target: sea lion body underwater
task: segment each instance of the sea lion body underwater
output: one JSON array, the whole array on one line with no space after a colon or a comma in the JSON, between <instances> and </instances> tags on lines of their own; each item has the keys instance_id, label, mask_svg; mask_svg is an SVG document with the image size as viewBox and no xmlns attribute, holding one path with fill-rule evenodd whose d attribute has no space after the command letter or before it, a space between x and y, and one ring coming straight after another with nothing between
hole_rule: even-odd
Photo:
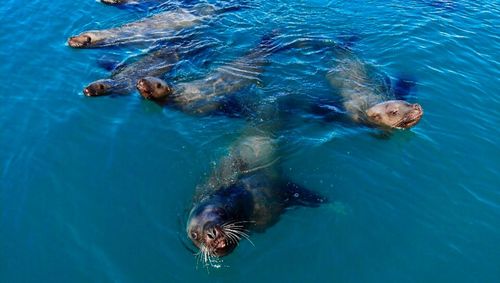
<instances>
[{"instance_id":1,"label":"sea lion body underwater","mask_svg":"<svg viewBox=\"0 0 500 283\"><path fill-rule=\"evenodd\" d=\"M281 214L289 207L298 205L312 207L316 207L327 201L324 197L316 193L306 189L284 178L280 171L280 159L277 153L279 139L275 136L276 124L280 122L273 111L268 111L265 116L258 114L255 123L250 123L248 128L232 146L228 155L223 158L205 183L197 188L193 204L188 217L186 228L187 236L200 251L197 255L207 264L211 264L213 257L222 257L232 252L242 239L249 239L250 231L261 232L278 221ZM274 107L274 105L267 105L264 107Z\"/></svg>"},{"instance_id":2,"label":"sea lion body underwater","mask_svg":"<svg viewBox=\"0 0 500 283\"><path fill-rule=\"evenodd\" d=\"M108 5L117 7L120 9L131 9L139 11L149 11L157 9L162 9L166 7L168 8L173 7L178 7L180 3L167 0L100 0L101 3ZM181 1L182 5L185 1Z\"/></svg>"},{"instance_id":3,"label":"sea lion body underwater","mask_svg":"<svg viewBox=\"0 0 500 283\"><path fill-rule=\"evenodd\" d=\"M67 42L70 47L77 48L95 48L111 46L115 46L123 44L145 42L155 40L164 39L177 31L194 26L216 15L229 11L238 10L241 6L218 7L208 4L195 5L192 9L179 8L175 10L161 12L150 17L109 29L87 31L75 36L70 37Z\"/></svg>"},{"instance_id":4,"label":"sea lion body underwater","mask_svg":"<svg viewBox=\"0 0 500 283\"><path fill-rule=\"evenodd\" d=\"M418 103L412 104L403 100L404 95L397 94L398 88L408 88L410 83L400 80L392 91L389 87L384 87L370 77L367 70L367 66L346 47L339 47L338 54L339 54L338 63L335 68L328 72L326 77L332 86L338 90L342 98L342 106L353 121L360 123L385 129L407 129L416 125L420 120L423 114L423 109Z\"/></svg>"},{"instance_id":5,"label":"sea lion body underwater","mask_svg":"<svg viewBox=\"0 0 500 283\"><path fill-rule=\"evenodd\" d=\"M244 56L234 61L217 68L204 78L189 82L185 82L174 85L170 85L162 79L155 77L147 77L140 79L137 83L137 88L142 96L146 99L151 100L161 105L171 106L179 109L186 113L197 114L205 114L220 110L225 111L230 109L222 109L230 94L232 94L252 84L259 83L259 76L263 71L265 66L268 62L267 58L280 49L276 42L276 32L272 32L262 38L260 44Z\"/></svg>"}]
</instances>

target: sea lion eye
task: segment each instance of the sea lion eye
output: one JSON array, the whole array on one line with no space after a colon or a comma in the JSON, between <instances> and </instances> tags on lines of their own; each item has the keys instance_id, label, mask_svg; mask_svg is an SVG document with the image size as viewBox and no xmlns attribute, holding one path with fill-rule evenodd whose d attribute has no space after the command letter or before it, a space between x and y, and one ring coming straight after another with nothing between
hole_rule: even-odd
<instances>
[{"instance_id":1,"label":"sea lion eye","mask_svg":"<svg viewBox=\"0 0 500 283\"><path fill-rule=\"evenodd\" d=\"M104 90L104 85L100 84L99 87L100 90Z\"/></svg>"},{"instance_id":2,"label":"sea lion eye","mask_svg":"<svg viewBox=\"0 0 500 283\"><path fill-rule=\"evenodd\" d=\"M198 236L197 233L193 232L191 232L191 238L195 240L196 240Z\"/></svg>"},{"instance_id":3,"label":"sea lion eye","mask_svg":"<svg viewBox=\"0 0 500 283\"><path fill-rule=\"evenodd\" d=\"M394 116L398 114L398 110L394 110L390 111L390 114Z\"/></svg>"},{"instance_id":4,"label":"sea lion eye","mask_svg":"<svg viewBox=\"0 0 500 283\"><path fill-rule=\"evenodd\" d=\"M156 86L157 88L161 88L163 86L159 83L157 83Z\"/></svg>"}]
</instances>

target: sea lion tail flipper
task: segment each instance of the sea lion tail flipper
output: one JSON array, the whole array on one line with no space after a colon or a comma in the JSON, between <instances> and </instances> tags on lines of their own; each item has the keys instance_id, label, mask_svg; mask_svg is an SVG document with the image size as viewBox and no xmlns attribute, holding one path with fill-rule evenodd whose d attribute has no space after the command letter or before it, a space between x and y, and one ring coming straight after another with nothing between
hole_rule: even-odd
<instances>
[{"instance_id":1,"label":"sea lion tail flipper","mask_svg":"<svg viewBox=\"0 0 500 283\"><path fill-rule=\"evenodd\" d=\"M347 114L347 113L340 102L332 100L325 101L323 100L318 100L310 106L309 110L311 114L322 117L325 122L343 122L350 121L350 119Z\"/></svg>"},{"instance_id":2,"label":"sea lion tail flipper","mask_svg":"<svg viewBox=\"0 0 500 283\"><path fill-rule=\"evenodd\" d=\"M282 187L283 196L283 200L287 207L296 206L317 207L324 203L328 201L325 197L317 193L310 190L304 188L297 184L289 181L283 183Z\"/></svg>"},{"instance_id":3,"label":"sea lion tail flipper","mask_svg":"<svg viewBox=\"0 0 500 283\"><path fill-rule=\"evenodd\" d=\"M406 75L403 75L398 78L394 84L393 89L395 98L399 100L407 100L412 90L416 85L416 80L410 76Z\"/></svg>"},{"instance_id":4,"label":"sea lion tail flipper","mask_svg":"<svg viewBox=\"0 0 500 283\"><path fill-rule=\"evenodd\" d=\"M233 12L238 11L249 8L252 8L252 5L247 1L229 1L229 3L225 5L216 7L215 12L215 14L221 14L229 12Z\"/></svg>"}]
</instances>

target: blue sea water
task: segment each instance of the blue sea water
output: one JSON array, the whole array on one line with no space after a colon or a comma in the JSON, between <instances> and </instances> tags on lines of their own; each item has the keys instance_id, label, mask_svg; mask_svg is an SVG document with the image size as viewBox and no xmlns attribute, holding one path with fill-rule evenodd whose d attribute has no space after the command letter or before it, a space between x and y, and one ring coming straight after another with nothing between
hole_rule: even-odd
<instances>
[{"instance_id":1,"label":"blue sea water","mask_svg":"<svg viewBox=\"0 0 500 283\"><path fill-rule=\"evenodd\" d=\"M371 129L320 122L298 114L283 161L284 170L291 180L327 196L332 202L319 208L297 208L286 212L278 223L263 233L251 235L255 247L245 241L223 261L223 267L205 270L185 247L184 224L195 186L201 183L245 126L245 120L225 117L195 117L139 99L138 94L90 99L82 95L81 89L90 82L110 75L95 63L104 55L124 60L146 51L145 46L114 49L74 50L65 45L67 37L88 29L111 27L155 13L106 6L94 1L35 1L6 0L0 8L0 274L0 282L394 282L500 282L500 150L499 145L500 1L394 1L335 1L303 0L250 1L252 8L221 15L191 32L199 39L214 41L213 48L196 58L184 58L170 75L174 80L189 81L247 52L265 33L278 28L287 39L318 37L335 40L342 35L356 35L355 51L364 61L395 79L400 74L409 74L418 81L414 99L426 109L423 120L410 131L398 131L386 139L376 138ZM275 54L261 77L263 83L243 90L250 98L287 96L304 103L310 98L334 94L324 77L333 63L332 52L303 49Z\"/></svg>"}]
</instances>

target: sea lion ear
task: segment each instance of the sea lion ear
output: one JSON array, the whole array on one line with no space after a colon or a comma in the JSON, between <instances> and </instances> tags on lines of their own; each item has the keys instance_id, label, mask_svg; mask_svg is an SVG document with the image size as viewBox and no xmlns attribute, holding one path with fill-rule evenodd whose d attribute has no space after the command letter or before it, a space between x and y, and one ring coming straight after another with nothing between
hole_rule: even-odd
<instances>
[{"instance_id":1,"label":"sea lion ear","mask_svg":"<svg viewBox=\"0 0 500 283\"><path fill-rule=\"evenodd\" d=\"M327 202L327 199L323 196L310 190L306 189L295 183L288 181L282 184L282 191L283 201L286 207L297 206L317 207L322 204Z\"/></svg>"}]
</instances>

